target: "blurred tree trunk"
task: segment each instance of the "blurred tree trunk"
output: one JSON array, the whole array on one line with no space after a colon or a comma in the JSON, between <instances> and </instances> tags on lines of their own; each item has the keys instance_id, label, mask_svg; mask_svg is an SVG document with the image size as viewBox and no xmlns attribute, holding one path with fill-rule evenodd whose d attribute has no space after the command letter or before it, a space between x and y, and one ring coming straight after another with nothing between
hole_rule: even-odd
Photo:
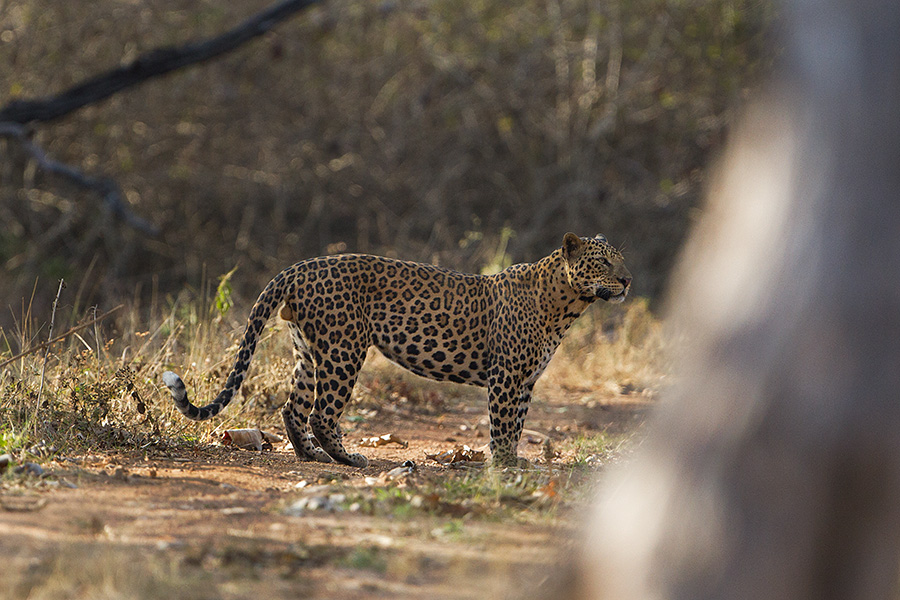
<instances>
[{"instance_id":1,"label":"blurred tree trunk","mask_svg":"<svg viewBox=\"0 0 900 600\"><path fill-rule=\"evenodd\" d=\"M624 600L653 598L798 600L896 598L900 563L900 203L897 198L900 187L900 4L893 0L794 0L785 3L782 68L767 98L750 111L727 157L706 218L690 241L673 289L675 322L692 340L683 352L682 385L661 408L636 461L607 481L569 597Z\"/></svg>"}]
</instances>

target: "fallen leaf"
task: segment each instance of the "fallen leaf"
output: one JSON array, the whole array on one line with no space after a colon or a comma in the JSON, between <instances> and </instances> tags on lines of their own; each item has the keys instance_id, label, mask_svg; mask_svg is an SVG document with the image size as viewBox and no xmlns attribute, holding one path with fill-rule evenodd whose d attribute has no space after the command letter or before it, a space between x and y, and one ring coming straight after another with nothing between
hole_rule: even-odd
<instances>
[{"instance_id":1,"label":"fallen leaf","mask_svg":"<svg viewBox=\"0 0 900 600\"><path fill-rule=\"evenodd\" d=\"M365 438L358 444L362 447L379 447L391 444L396 444L403 448L408 448L408 442L400 439L391 433L390 433L379 436Z\"/></svg>"},{"instance_id":2,"label":"fallen leaf","mask_svg":"<svg viewBox=\"0 0 900 600\"><path fill-rule=\"evenodd\" d=\"M551 479L547 484L537 489L533 494L536 498L549 500L556 498L558 495L556 479Z\"/></svg>"},{"instance_id":3,"label":"fallen leaf","mask_svg":"<svg viewBox=\"0 0 900 600\"><path fill-rule=\"evenodd\" d=\"M455 449L436 454L426 454L426 458L444 465L465 462L485 462L485 452L473 449L467 445L464 445L455 447Z\"/></svg>"}]
</instances>

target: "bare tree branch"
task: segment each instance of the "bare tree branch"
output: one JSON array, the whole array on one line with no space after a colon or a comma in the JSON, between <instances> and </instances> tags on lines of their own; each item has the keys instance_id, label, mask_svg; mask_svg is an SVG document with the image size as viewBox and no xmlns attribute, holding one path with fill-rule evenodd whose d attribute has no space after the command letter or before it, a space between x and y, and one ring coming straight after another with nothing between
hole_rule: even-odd
<instances>
[{"instance_id":1,"label":"bare tree branch","mask_svg":"<svg viewBox=\"0 0 900 600\"><path fill-rule=\"evenodd\" d=\"M12 101L0 110L0 124L7 123L24 124L34 122L46 122L66 115L80 108L107 98L120 91L150 79L190 65L207 61L232 50L252 39L269 31L277 24L298 12L318 2L318 0L285 0L253 16L221 35L202 41L188 43L178 47L158 48L142 55L129 64L111 70L82 82L55 96L48 98Z\"/></svg>"},{"instance_id":2,"label":"bare tree branch","mask_svg":"<svg viewBox=\"0 0 900 600\"><path fill-rule=\"evenodd\" d=\"M48 157L41 148L31 141L25 127L19 124L9 122L5 123L0 122L0 137L15 139L37 163L40 168L46 172L61 176L79 187L97 192L102 196L107 207L116 217L135 229L151 236L159 235L159 228L134 214L123 200L121 191L117 183L109 178L90 176L71 166L60 162Z\"/></svg>"},{"instance_id":3,"label":"bare tree branch","mask_svg":"<svg viewBox=\"0 0 900 600\"><path fill-rule=\"evenodd\" d=\"M220 35L203 41L187 43L179 47L158 48L142 55L128 65L122 66L93 77L49 98L12 101L0 110L0 136L17 140L44 171L61 176L80 187L98 192L113 214L130 226L150 236L158 236L158 228L134 214L123 200L121 190L114 179L90 176L73 167L49 158L42 149L32 142L24 125L35 122L46 122L66 115L78 109L105 99L124 89L137 85L147 80L190 65L207 61L230 51L252 39L267 32L280 22L319 1L317 0L285 0L249 18L239 25Z\"/></svg>"}]
</instances>

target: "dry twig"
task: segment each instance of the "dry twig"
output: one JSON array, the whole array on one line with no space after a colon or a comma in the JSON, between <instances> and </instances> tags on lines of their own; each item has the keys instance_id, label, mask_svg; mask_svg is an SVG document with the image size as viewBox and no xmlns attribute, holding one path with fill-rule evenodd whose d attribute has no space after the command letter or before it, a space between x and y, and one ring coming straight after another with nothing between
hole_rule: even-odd
<instances>
[{"instance_id":1,"label":"dry twig","mask_svg":"<svg viewBox=\"0 0 900 600\"><path fill-rule=\"evenodd\" d=\"M52 305L51 318L48 336L48 341L44 355L42 364L40 382L36 405L39 407L45 380L45 376L46 364L49 357L50 349L51 345L49 341L53 339L53 331L55 323L55 317L61 292L65 286L65 282L62 278L59 283L57 294Z\"/></svg>"},{"instance_id":2,"label":"dry twig","mask_svg":"<svg viewBox=\"0 0 900 600\"><path fill-rule=\"evenodd\" d=\"M115 312L121 309L124 305L120 305L91 320L72 328L56 337L34 347L20 353L0 363L0 369L11 363L23 357L49 347L51 345L63 339L104 319Z\"/></svg>"}]
</instances>

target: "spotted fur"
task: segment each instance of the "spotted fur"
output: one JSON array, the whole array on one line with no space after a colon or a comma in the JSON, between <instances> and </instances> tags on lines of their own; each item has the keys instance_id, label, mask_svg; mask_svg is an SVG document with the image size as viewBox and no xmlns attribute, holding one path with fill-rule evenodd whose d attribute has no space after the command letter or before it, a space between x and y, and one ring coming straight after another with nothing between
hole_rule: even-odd
<instances>
[{"instance_id":1,"label":"spotted fur","mask_svg":"<svg viewBox=\"0 0 900 600\"><path fill-rule=\"evenodd\" d=\"M193 420L208 420L227 406L241 386L265 323L280 305L280 316L289 323L296 362L291 393L282 413L285 427L298 458L366 467L367 458L346 451L338 422L348 402L368 348L375 345L388 359L423 377L487 387L489 399L491 450L494 464L516 466L518 445L535 382L543 372L571 323L597 298L618 303L625 299L632 279L620 253L601 235L586 239L567 232L562 247L536 263L515 265L491 276L466 274L430 265L366 255L341 255L304 260L286 269L269 282L254 305L232 369L223 389L211 403L200 408L190 403L183 381L172 371L162 375L179 411Z\"/></svg>"}]
</instances>

